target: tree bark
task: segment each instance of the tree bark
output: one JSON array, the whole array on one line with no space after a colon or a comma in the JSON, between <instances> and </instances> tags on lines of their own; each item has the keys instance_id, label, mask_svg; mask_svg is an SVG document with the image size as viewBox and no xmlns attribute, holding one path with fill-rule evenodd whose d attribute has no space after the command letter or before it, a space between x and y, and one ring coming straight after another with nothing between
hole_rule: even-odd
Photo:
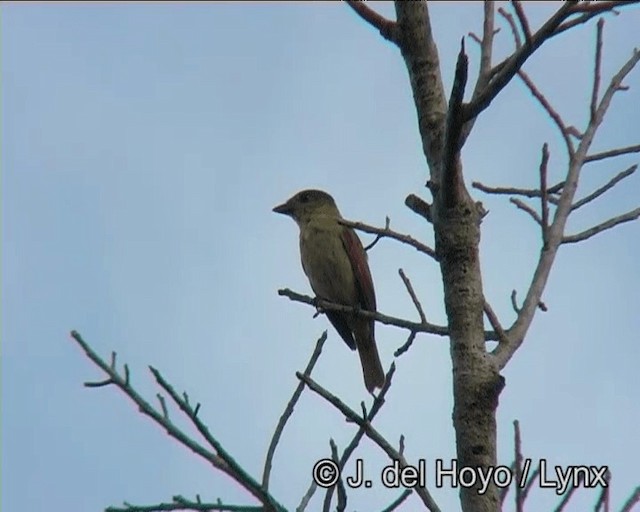
<instances>
[{"instance_id":1,"label":"tree bark","mask_svg":"<svg viewBox=\"0 0 640 512\"><path fill-rule=\"evenodd\" d=\"M483 321L484 301L479 256L480 227L481 215L464 186L459 152L455 150L455 158L447 163L445 143L458 145L459 141L446 141L447 115L447 103L443 87L436 44L433 37L426 3L395 1L398 27L397 39L408 70L424 151L430 172L430 187L434 200L431 213L435 233L436 251L441 268L450 336L450 351L452 360L454 405L453 422L456 434L457 462L458 470L465 467L488 474L489 468L497 466L496 441L497 434L496 415L499 394L505 383L492 359L486 352ZM483 495L479 493L480 483L478 478L475 486L460 488L461 505L464 512L493 512L499 510L498 489L492 484ZM443 190L448 186L454 190Z\"/></svg>"}]
</instances>

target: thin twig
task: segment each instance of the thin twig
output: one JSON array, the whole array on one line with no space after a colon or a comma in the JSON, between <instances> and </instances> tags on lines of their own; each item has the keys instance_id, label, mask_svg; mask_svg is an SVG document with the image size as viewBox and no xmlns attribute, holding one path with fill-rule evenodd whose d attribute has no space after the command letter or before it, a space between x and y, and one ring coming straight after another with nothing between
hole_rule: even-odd
<instances>
[{"instance_id":1,"label":"thin twig","mask_svg":"<svg viewBox=\"0 0 640 512\"><path fill-rule=\"evenodd\" d=\"M578 488L580 483L584 478L581 472L577 472L575 477L568 486L562 500L558 504L554 511L555 512L561 512L571 499L574 493Z\"/></svg>"},{"instance_id":2,"label":"thin twig","mask_svg":"<svg viewBox=\"0 0 640 512\"><path fill-rule=\"evenodd\" d=\"M384 38L392 42L397 43L397 27L395 22L387 19L379 14L375 11L367 6L364 1L358 0L344 0L360 17L379 31Z\"/></svg>"},{"instance_id":3,"label":"thin twig","mask_svg":"<svg viewBox=\"0 0 640 512\"><path fill-rule=\"evenodd\" d=\"M336 508L336 512L342 512L346 509L347 501L346 490L341 476L339 476L338 481L336 485L327 489L323 506L323 512L330 512L331 504L331 498L333 493L333 489L337 487L338 502ZM331 459L337 464L339 463L339 459L337 446L334 440L330 438Z\"/></svg>"},{"instance_id":4,"label":"thin twig","mask_svg":"<svg viewBox=\"0 0 640 512\"><path fill-rule=\"evenodd\" d=\"M188 404L184 400L164 378L158 370L151 366L149 368L159 386L166 391L180 409L184 412L194 425L198 431L224 463L229 470L228 473L234 476L235 480L243 486L248 491L266 505L270 510L282 510L285 508L276 502L272 496L241 466L236 461L221 444L211 433L208 428L195 414L193 408Z\"/></svg>"},{"instance_id":5,"label":"thin twig","mask_svg":"<svg viewBox=\"0 0 640 512\"><path fill-rule=\"evenodd\" d=\"M562 244L566 244L580 242L589 238L599 233L612 228L620 224L635 220L640 217L640 208L636 208L636 209L608 220L591 228L574 235L568 235L563 237L561 241Z\"/></svg>"},{"instance_id":6,"label":"thin twig","mask_svg":"<svg viewBox=\"0 0 640 512\"><path fill-rule=\"evenodd\" d=\"M478 97L472 100L465 109L465 120L472 119L478 116L482 111L486 109L493 100L508 83L531 55L547 40L553 35L558 26L570 16L576 3L575 1L563 2L563 4L543 25L536 33L531 36L531 43L527 45L522 46L502 63L498 65L500 70L494 74L490 82L484 90Z\"/></svg>"},{"instance_id":7,"label":"thin twig","mask_svg":"<svg viewBox=\"0 0 640 512\"><path fill-rule=\"evenodd\" d=\"M501 488L499 498L501 507L503 505L505 500L508 495L510 487L510 485ZM515 462L516 461L512 462L510 466L510 470L511 474L514 474L515 470Z\"/></svg>"},{"instance_id":8,"label":"thin twig","mask_svg":"<svg viewBox=\"0 0 640 512\"><path fill-rule=\"evenodd\" d=\"M391 386L393 377L396 369L395 363L392 363L385 377L385 384L376 397L375 397L369 412L366 416L368 422L372 423L374 419L385 403L385 398ZM339 461L339 467L340 473L344 469L349 459L356 449L365 433L364 429L360 427L348 445L347 445L342 454ZM327 492L328 495L333 492L333 488L329 488Z\"/></svg>"},{"instance_id":9,"label":"thin twig","mask_svg":"<svg viewBox=\"0 0 640 512\"><path fill-rule=\"evenodd\" d=\"M523 461L519 421L515 420L513 423L514 427L514 438L515 460L515 472L516 476L515 491L515 498L516 512L523 512L524 508L524 502L522 498L522 489L521 485Z\"/></svg>"},{"instance_id":10,"label":"thin twig","mask_svg":"<svg viewBox=\"0 0 640 512\"><path fill-rule=\"evenodd\" d=\"M167 420L169 420L169 416L168 411L164 397L159 393L157 393L157 397L161 406L163 414L163 417Z\"/></svg>"},{"instance_id":11,"label":"thin twig","mask_svg":"<svg viewBox=\"0 0 640 512\"><path fill-rule=\"evenodd\" d=\"M610 512L610 498L609 491L610 487L609 482L610 484L611 475L609 471L606 471L604 478L605 484L603 485L597 501L594 507L594 512L599 512L602 507L602 512Z\"/></svg>"},{"instance_id":12,"label":"thin twig","mask_svg":"<svg viewBox=\"0 0 640 512\"><path fill-rule=\"evenodd\" d=\"M618 182L631 175L637 170L639 164L634 164L625 170L621 172L615 176L609 181L604 185L596 190L592 193L580 200L574 203L571 207L572 211L577 209L592 201L610 189L618 183Z\"/></svg>"},{"instance_id":13,"label":"thin twig","mask_svg":"<svg viewBox=\"0 0 640 512\"><path fill-rule=\"evenodd\" d=\"M390 229L383 228L379 228L365 224L361 222L355 222L340 218L339 223L350 227L357 230L372 234L380 235L381 237L394 239L402 243L412 246L417 250L437 260L435 252L433 249L418 241L411 236L396 232Z\"/></svg>"},{"instance_id":14,"label":"thin twig","mask_svg":"<svg viewBox=\"0 0 640 512\"><path fill-rule=\"evenodd\" d=\"M492 187L485 185L480 182L474 181L476 182L472 182L472 187L489 194L504 195L518 195L530 198L536 198L541 196L541 193L539 189L526 189L511 187ZM565 182L561 182L547 189L547 195L556 194L561 191Z\"/></svg>"},{"instance_id":15,"label":"thin twig","mask_svg":"<svg viewBox=\"0 0 640 512\"><path fill-rule=\"evenodd\" d=\"M489 303L485 299L484 304L484 311L487 317L495 332L497 333L498 339L501 343L508 343L508 337L500 323L498 318L494 311Z\"/></svg>"},{"instance_id":16,"label":"thin twig","mask_svg":"<svg viewBox=\"0 0 640 512\"><path fill-rule=\"evenodd\" d=\"M392 512L398 509L403 502L414 492L410 489L405 489L396 500L395 500L380 512Z\"/></svg>"},{"instance_id":17,"label":"thin twig","mask_svg":"<svg viewBox=\"0 0 640 512\"><path fill-rule=\"evenodd\" d=\"M280 439L285 426L288 420L292 414L304 388L303 382L298 384L291 398L287 404L283 413L279 419L268 448L263 471L262 485L265 490L268 490L270 474L272 466L272 462L276 448ZM308 363L304 371L304 375L310 375L321 353L324 343L327 338L327 331L325 330L316 343L314 350Z\"/></svg>"},{"instance_id":18,"label":"thin twig","mask_svg":"<svg viewBox=\"0 0 640 512\"><path fill-rule=\"evenodd\" d=\"M599 89L601 77L602 42L603 29L604 23L604 18L600 18L597 23L596 36L595 65L594 63L594 76L590 108L590 114L592 120L595 117L598 103Z\"/></svg>"},{"instance_id":19,"label":"thin twig","mask_svg":"<svg viewBox=\"0 0 640 512\"><path fill-rule=\"evenodd\" d=\"M569 165L562 194L554 216L550 237L553 241L547 251L541 251L536 267L520 313L514 323L508 331L512 342L508 344L500 344L492 351L497 367L503 369L508 362L522 344L533 319L545 288L560 244L580 241L615 225L632 220L640 216L640 208L615 218L577 235L564 236L564 231L578 185L581 170L592 143L616 92L620 91L623 79L627 76L640 60L640 50L634 49L632 55L612 78L601 99L594 118L590 120L584 132L574 155L569 161Z\"/></svg>"},{"instance_id":20,"label":"thin twig","mask_svg":"<svg viewBox=\"0 0 640 512\"><path fill-rule=\"evenodd\" d=\"M563 137L569 156L573 155L575 151L574 144L570 137L571 130L567 127L558 111L553 107L549 101L535 84L528 74L522 70L519 70L517 74L521 79L535 98L553 121Z\"/></svg>"},{"instance_id":21,"label":"thin twig","mask_svg":"<svg viewBox=\"0 0 640 512\"><path fill-rule=\"evenodd\" d=\"M420 319L423 324L427 324L427 320L421 304L417 296L409 279L405 274L401 267L398 271L401 278L418 312Z\"/></svg>"},{"instance_id":22,"label":"thin twig","mask_svg":"<svg viewBox=\"0 0 640 512\"><path fill-rule=\"evenodd\" d=\"M503 8L501 6L498 10L499 14L506 20L510 27L513 37L516 48L518 51L522 46L522 41L514 19L512 15Z\"/></svg>"},{"instance_id":23,"label":"thin twig","mask_svg":"<svg viewBox=\"0 0 640 512\"><path fill-rule=\"evenodd\" d=\"M217 503L204 503L199 500L195 501L190 500L178 495L172 497L173 501L169 503L162 503L150 505L134 505L126 502L123 507L107 507L104 512L137 512L180 511L187 510L203 512L212 512L216 511L233 512L264 512L264 506L235 505L222 503L219 499Z\"/></svg>"},{"instance_id":24,"label":"thin twig","mask_svg":"<svg viewBox=\"0 0 640 512\"><path fill-rule=\"evenodd\" d=\"M153 419L159 426L163 427L170 436L210 463L214 467L231 477L262 503L271 511L281 511L285 509L249 475L241 468L237 464L233 458L219 445L220 450L216 453L210 451L187 435L160 412L152 406L116 371L93 351L77 331L71 331L70 336L83 350L89 359L107 374L116 386L124 392L138 407L141 413ZM175 401L177 396L181 409L191 411L188 415L198 430L208 431L193 414L191 408L184 401L160 375L156 370L155 376L158 383L164 383L163 389L169 393Z\"/></svg>"},{"instance_id":25,"label":"thin twig","mask_svg":"<svg viewBox=\"0 0 640 512\"><path fill-rule=\"evenodd\" d=\"M627 154L640 152L640 144L615 149L593 154L585 157L584 163L587 163L609 158Z\"/></svg>"},{"instance_id":26,"label":"thin twig","mask_svg":"<svg viewBox=\"0 0 640 512\"><path fill-rule=\"evenodd\" d=\"M547 168L549 157L548 143L544 142L542 149L542 157L539 169L541 198L541 228L542 232L543 248L547 250L548 244L549 216L549 209L547 191Z\"/></svg>"},{"instance_id":27,"label":"thin twig","mask_svg":"<svg viewBox=\"0 0 640 512\"><path fill-rule=\"evenodd\" d=\"M539 461L536 468L529 477L524 488L522 492L521 497L523 503L526 501L528 494L536 481L540 473L541 466ZM519 486L519 481L518 484Z\"/></svg>"},{"instance_id":28,"label":"thin twig","mask_svg":"<svg viewBox=\"0 0 640 512\"><path fill-rule=\"evenodd\" d=\"M538 214L538 213L525 203L517 198L513 197L510 198L510 202L520 209L524 211L530 215L534 219L538 225L542 226L542 220Z\"/></svg>"},{"instance_id":29,"label":"thin twig","mask_svg":"<svg viewBox=\"0 0 640 512\"><path fill-rule=\"evenodd\" d=\"M636 504L640 503L640 486L638 486L630 496L621 508L620 512L631 512L633 508Z\"/></svg>"},{"instance_id":30,"label":"thin twig","mask_svg":"<svg viewBox=\"0 0 640 512\"><path fill-rule=\"evenodd\" d=\"M522 29L523 33L525 37L525 44L531 45L531 33L528 21L521 2L517 0L513 0L512 4L517 16Z\"/></svg>"},{"instance_id":31,"label":"thin twig","mask_svg":"<svg viewBox=\"0 0 640 512\"><path fill-rule=\"evenodd\" d=\"M581 2L574 7L574 13L582 12L583 14L578 17L563 23L556 29L552 37L560 34L578 25L583 24L599 14L611 13L618 14L616 8L621 7L629 6L637 3L637 0L633 1L624 0L610 1L606 1L591 2Z\"/></svg>"},{"instance_id":32,"label":"thin twig","mask_svg":"<svg viewBox=\"0 0 640 512\"><path fill-rule=\"evenodd\" d=\"M307 506L314 494L318 487L315 481L316 480L312 480L309 487L307 491L303 496L300 503L296 508L296 512L304 512Z\"/></svg>"},{"instance_id":33,"label":"thin twig","mask_svg":"<svg viewBox=\"0 0 640 512\"><path fill-rule=\"evenodd\" d=\"M520 313L520 308L517 304L517 293L515 289L513 289L510 297L512 306L516 314Z\"/></svg>"},{"instance_id":34,"label":"thin twig","mask_svg":"<svg viewBox=\"0 0 640 512\"><path fill-rule=\"evenodd\" d=\"M341 400L321 386L309 377L297 372L296 376L304 382L313 391L325 399L340 411L348 421L355 423L363 429L366 436L382 449L393 460L397 460L401 469L403 469L409 465L406 459L373 427L369 421L358 414ZM440 509L434 501L426 487L419 485L413 489L422 500L426 507L432 512L439 512Z\"/></svg>"},{"instance_id":35,"label":"thin twig","mask_svg":"<svg viewBox=\"0 0 640 512\"><path fill-rule=\"evenodd\" d=\"M480 47L481 51L478 77L474 91L474 95L478 94L486 85L490 78L492 59L492 54L495 31L495 2L490 0L484 2L483 36L480 42Z\"/></svg>"},{"instance_id":36,"label":"thin twig","mask_svg":"<svg viewBox=\"0 0 640 512\"><path fill-rule=\"evenodd\" d=\"M416 332L415 331L411 331L405 343L399 347L399 348L394 351L394 357L398 357L403 354L407 352L412 345L415 340L416 336Z\"/></svg>"},{"instance_id":37,"label":"thin twig","mask_svg":"<svg viewBox=\"0 0 640 512\"><path fill-rule=\"evenodd\" d=\"M365 251L369 251L371 249L382 239L382 235L378 234L374 240L371 243L364 247ZM390 224L390 219L387 215L385 218L385 230L389 230Z\"/></svg>"}]
</instances>

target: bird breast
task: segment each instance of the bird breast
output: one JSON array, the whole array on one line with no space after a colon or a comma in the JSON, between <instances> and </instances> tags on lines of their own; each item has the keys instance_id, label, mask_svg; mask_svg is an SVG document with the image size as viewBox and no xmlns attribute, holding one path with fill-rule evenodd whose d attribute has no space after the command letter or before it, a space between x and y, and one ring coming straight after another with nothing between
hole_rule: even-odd
<instances>
[{"instance_id":1,"label":"bird breast","mask_svg":"<svg viewBox=\"0 0 640 512\"><path fill-rule=\"evenodd\" d=\"M350 260L343 244L342 235L343 227L334 220L329 221L326 219L321 222L309 222L300 232L300 247L303 269L309 280L313 290L318 297L334 302L349 305L357 305L358 297L354 274Z\"/></svg>"}]
</instances>

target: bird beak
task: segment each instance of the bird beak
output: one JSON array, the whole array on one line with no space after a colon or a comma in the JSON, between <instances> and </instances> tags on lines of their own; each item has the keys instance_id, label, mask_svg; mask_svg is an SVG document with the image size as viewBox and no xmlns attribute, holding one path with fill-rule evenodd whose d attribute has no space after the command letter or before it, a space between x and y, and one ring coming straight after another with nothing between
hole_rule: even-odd
<instances>
[{"instance_id":1,"label":"bird beak","mask_svg":"<svg viewBox=\"0 0 640 512\"><path fill-rule=\"evenodd\" d=\"M273 212L291 216L292 212L292 210L291 205L287 202L284 203L273 208Z\"/></svg>"}]
</instances>

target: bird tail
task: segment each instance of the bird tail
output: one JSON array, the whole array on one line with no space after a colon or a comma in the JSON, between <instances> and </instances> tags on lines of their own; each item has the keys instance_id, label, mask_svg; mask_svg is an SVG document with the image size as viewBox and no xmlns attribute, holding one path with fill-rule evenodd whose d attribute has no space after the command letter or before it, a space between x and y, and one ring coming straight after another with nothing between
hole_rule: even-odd
<instances>
[{"instance_id":1,"label":"bird tail","mask_svg":"<svg viewBox=\"0 0 640 512\"><path fill-rule=\"evenodd\" d=\"M374 337L370 335L363 340L358 336L356 337L357 349L361 362L365 384L368 391L373 392L375 388L382 388L385 383L385 374L380 359Z\"/></svg>"}]
</instances>

